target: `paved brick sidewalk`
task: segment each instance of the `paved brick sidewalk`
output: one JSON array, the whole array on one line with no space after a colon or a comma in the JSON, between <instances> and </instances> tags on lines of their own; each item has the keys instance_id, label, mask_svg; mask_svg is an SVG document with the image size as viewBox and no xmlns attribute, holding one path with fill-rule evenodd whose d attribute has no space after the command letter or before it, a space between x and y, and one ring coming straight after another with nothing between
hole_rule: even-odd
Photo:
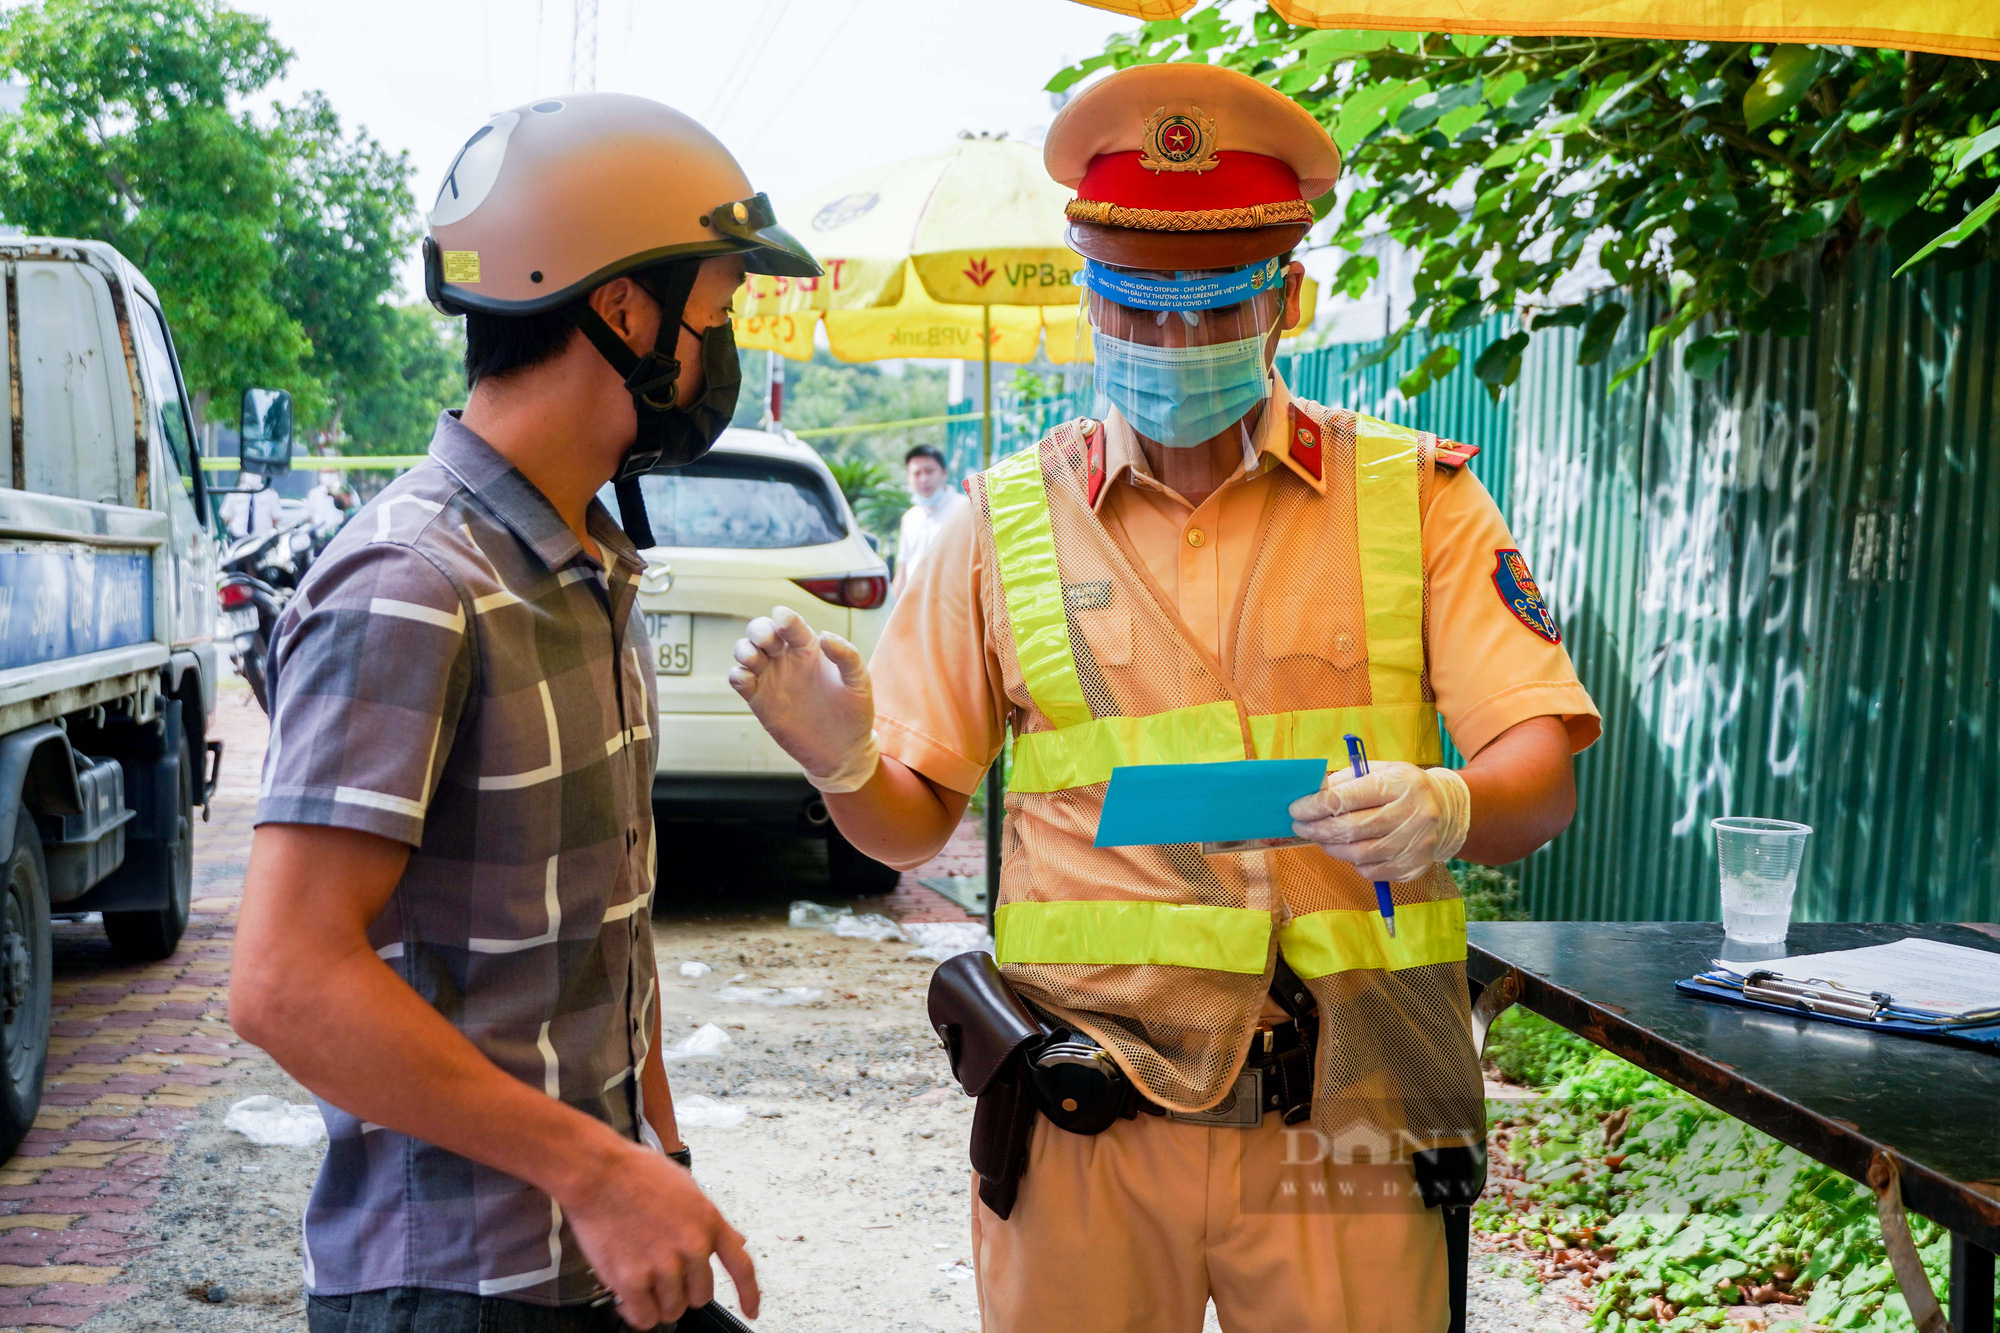
<instances>
[{"instance_id":1,"label":"paved brick sidewalk","mask_svg":"<svg viewBox=\"0 0 2000 1333\"><path fill-rule=\"evenodd\" d=\"M195 901L190 925L176 957L158 964L128 968L114 963L99 925L59 922L55 924L53 1033L42 1110L15 1157L0 1168L0 1327L47 1331L81 1326L102 1308L141 1295L143 1286L119 1280L152 1248L147 1213L158 1197L178 1132L207 1099L228 1095L241 1072L243 1050L226 1025L226 995L230 942L251 830L255 781L264 749L264 718L242 691L230 691L217 711L214 733L225 741L224 786L213 805L211 823L196 825Z\"/></svg>"},{"instance_id":2,"label":"paved brick sidewalk","mask_svg":"<svg viewBox=\"0 0 2000 1333\"><path fill-rule=\"evenodd\" d=\"M950 922L974 920L958 904L921 885L918 879L956 875L983 875L985 867L983 827L980 819L969 812L938 857L916 870L904 873L893 893L857 901L854 905L858 912L879 911L900 922Z\"/></svg>"}]
</instances>

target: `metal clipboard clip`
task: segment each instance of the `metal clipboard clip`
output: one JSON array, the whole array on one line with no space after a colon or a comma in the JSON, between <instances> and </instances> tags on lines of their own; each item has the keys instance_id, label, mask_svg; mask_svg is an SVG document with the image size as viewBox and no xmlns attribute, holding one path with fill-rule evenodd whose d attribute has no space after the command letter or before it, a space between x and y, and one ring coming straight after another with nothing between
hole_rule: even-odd
<instances>
[{"instance_id":1,"label":"metal clipboard clip","mask_svg":"<svg viewBox=\"0 0 2000 1333\"><path fill-rule=\"evenodd\" d=\"M1794 981L1767 970L1756 970L1744 975L1741 992L1748 998L1794 1007L1810 1012L1870 1021L1879 1019L1892 998L1879 992L1862 992L1830 982L1816 980Z\"/></svg>"}]
</instances>

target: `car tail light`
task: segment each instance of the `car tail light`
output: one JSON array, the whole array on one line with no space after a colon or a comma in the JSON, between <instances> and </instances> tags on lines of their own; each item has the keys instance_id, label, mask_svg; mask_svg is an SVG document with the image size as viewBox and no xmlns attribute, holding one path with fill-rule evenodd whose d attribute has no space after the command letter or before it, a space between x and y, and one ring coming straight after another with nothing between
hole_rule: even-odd
<instances>
[{"instance_id":1,"label":"car tail light","mask_svg":"<svg viewBox=\"0 0 2000 1333\"><path fill-rule=\"evenodd\" d=\"M855 609L874 609L883 605L887 598L889 583L887 577L879 574L868 574L792 580L799 586L828 603Z\"/></svg>"},{"instance_id":2,"label":"car tail light","mask_svg":"<svg viewBox=\"0 0 2000 1333\"><path fill-rule=\"evenodd\" d=\"M219 590L219 599L221 608L226 611L234 611L250 605L252 601L252 594L246 585L232 582L223 584Z\"/></svg>"}]
</instances>

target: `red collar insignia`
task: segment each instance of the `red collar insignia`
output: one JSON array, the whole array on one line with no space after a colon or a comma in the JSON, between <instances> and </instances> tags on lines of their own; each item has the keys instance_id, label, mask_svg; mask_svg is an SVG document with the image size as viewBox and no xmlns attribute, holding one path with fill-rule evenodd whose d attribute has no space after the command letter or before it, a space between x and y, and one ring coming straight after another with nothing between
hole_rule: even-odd
<instances>
[{"instance_id":1,"label":"red collar insignia","mask_svg":"<svg viewBox=\"0 0 2000 1333\"><path fill-rule=\"evenodd\" d=\"M1480 451L1480 446L1467 444L1443 438L1438 438L1434 461L1439 465L1460 470L1470 464Z\"/></svg>"},{"instance_id":2,"label":"red collar insignia","mask_svg":"<svg viewBox=\"0 0 2000 1333\"><path fill-rule=\"evenodd\" d=\"M1290 459L1317 480L1323 480L1321 427L1300 408L1295 400L1291 406L1291 430L1288 448Z\"/></svg>"},{"instance_id":3,"label":"red collar insignia","mask_svg":"<svg viewBox=\"0 0 2000 1333\"><path fill-rule=\"evenodd\" d=\"M1086 420L1084 427L1086 454L1087 501L1090 506L1095 507L1107 478L1106 462L1105 432L1101 422Z\"/></svg>"}]
</instances>

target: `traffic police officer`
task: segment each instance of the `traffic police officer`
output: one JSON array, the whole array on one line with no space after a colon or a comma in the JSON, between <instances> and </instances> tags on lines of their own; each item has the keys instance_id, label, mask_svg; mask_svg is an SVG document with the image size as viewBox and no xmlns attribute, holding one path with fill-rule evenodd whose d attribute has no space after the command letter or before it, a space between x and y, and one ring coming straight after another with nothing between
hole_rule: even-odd
<instances>
[{"instance_id":1,"label":"traffic police officer","mask_svg":"<svg viewBox=\"0 0 2000 1333\"><path fill-rule=\"evenodd\" d=\"M947 527L892 618L872 663L782 608L750 624L731 681L821 790L844 836L871 855L907 869L934 856L1014 730L995 953L1013 990L1131 1090L1124 1115L1083 1134L1058 1126L1073 1102L1042 1098L1019 1179L983 1180L972 1223L985 1328L1197 1331L1212 1300L1225 1331L1441 1330L1447 1322L1443 1229L1420 1195L1413 1157L1480 1139L1482 1091L1466 1008L1464 909L1443 861L1513 862L1562 831L1574 810L1571 754L1596 738L1599 721L1497 508L1465 465L1473 449L1293 396L1272 368L1278 336L1298 321L1302 267L1288 259L1340 169L1337 149L1310 113L1264 84L1216 66L1139 66L1104 79L1068 104L1049 131L1044 160L1055 179L1076 188L1069 239L1082 256L1103 419L1074 421L967 484L974 504ZM1291 811L1300 844L1223 852L1195 845L1095 848L1106 785L1115 766L1285 757L1323 758L1335 772ZM1365 741L1373 771L1357 778L1345 759L1347 734ZM1468 764L1441 768L1439 715ZM1376 880L1393 883L1394 934L1375 907ZM1318 1064L1311 1078L1290 1077L1313 1038Z\"/></svg>"}]
</instances>

